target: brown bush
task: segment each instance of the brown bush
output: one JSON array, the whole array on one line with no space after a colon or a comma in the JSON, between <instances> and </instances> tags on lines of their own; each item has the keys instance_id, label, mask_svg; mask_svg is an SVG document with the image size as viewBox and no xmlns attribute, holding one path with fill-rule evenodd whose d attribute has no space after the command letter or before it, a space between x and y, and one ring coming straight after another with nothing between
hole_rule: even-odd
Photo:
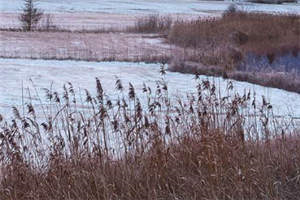
<instances>
[{"instance_id":1,"label":"brown bush","mask_svg":"<svg viewBox=\"0 0 300 200\"><path fill-rule=\"evenodd\" d=\"M176 21L169 34L169 42L185 47L191 47L205 49L208 47L216 49L219 47L234 46L238 46L243 53L247 53L250 52L263 55L270 53L277 53L280 49L290 47L292 50L295 46L300 47L299 35L297 33L300 26L300 17L295 15L281 14L249 13L238 11L227 14L220 18L201 19L190 21Z\"/></svg>"},{"instance_id":2,"label":"brown bush","mask_svg":"<svg viewBox=\"0 0 300 200\"><path fill-rule=\"evenodd\" d=\"M183 72L196 72L202 74L219 76L225 73L230 77L239 80L248 81L252 83L289 90L290 91L299 92L299 74L297 74L298 68L295 63L292 67L287 65L282 68L283 63L276 64L276 61L286 55L292 54L294 57L298 57L300 46L299 32L300 24L300 15L281 14L249 13L238 10L233 6L220 18L201 19L189 21L179 21L175 22L169 33L169 41L174 44L184 47L190 55L185 55L183 61L194 61L209 66L219 66L224 68L221 73L213 68L208 67L206 73L203 67L188 67L188 65L182 65L178 67L171 66L172 70ZM257 57L267 58L268 62L261 65L260 67L259 63L247 63L249 58L253 55ZM271 68L273 72L269 75L266 75L265 68ZM252 77L251 73L256 73L259 78ZM291 79L294 75L298 77ZM247 68L246 73L244 68Z\"/></svg>"}]
</instances>

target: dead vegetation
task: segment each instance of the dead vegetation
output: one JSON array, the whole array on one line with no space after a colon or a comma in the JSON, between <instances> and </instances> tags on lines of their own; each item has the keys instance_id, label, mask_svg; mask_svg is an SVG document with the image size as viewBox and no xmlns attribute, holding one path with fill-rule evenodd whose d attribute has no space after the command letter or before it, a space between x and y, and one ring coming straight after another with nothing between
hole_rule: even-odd
<instances>
[{"instance_id":1,"label":"dead vegetation","mask_svg":"<svg viewBox=\"0 0 300 200\"><path fill-rule=\"evenodd\" d=\"M113 61L156 62L162 62L170 59L171 53L170 45L164 45L163 40L155 34L118 33L120 32L110 33L86 33L64 32L2 32L2 47L0 50L0 57L7 58L24 58L52 60L72 60L95 61ZM11 48L14 46L18 46L18 48Z\"/></svg>"},{"instance_id":2,"label":"dead vegetation","mask_svg":"<svg viewBox=\"0 0 300 200\"><path fill-rule=\"evenodd\" d=\"M186 54L180 57L177 56L170 69L174 71L185 72L190 72L202 74L208 74L227 77L250 82L267 86L274 87L296 92L299 92L299 64L300 58L299 54L300 46L300 16L288 14L272 14L247 12L238 10L235 6L230 6L221 18L217 18L201 19L189 21L179 21L175 22L169 33L169 41L173 44L178 45L185 49ZM197 67L189 67L191 61L199 63Z\"/></svg>"},{"instance_id":3,"label":"dead vegetation","mask_svg":"<svg viewBox=\"0 0 300 200\"><path fill-rule=\"evenodd\" d=\"M47 105L41 118L37 116L38 112L30 102L24 106L24 113L15 108L13 122L0 122L0 162L3 174L0 181L0 195L2 200L33 199L37 200L86 199L201 199L296 199L300 194L299 170L300 156L299 146L300 142L299 136L295 130L284 127L272 117L272 106L263 98L262 105L256 100L251 100L252 93L246 93L242 96L230 92L233 88L232 83L228 83L228 97L218 97L216 85L206 80L199 80L195 77L198 84L196 94L188 94L187 99L182 98L172 101L168 94L168 87L163 78L157 82L156 89L144 86L145 105L141 104L142 94L136 94L134 85L123 86L121 80L116 79L116 91L121 95L114 101L104 94L100 80L96 79L96 93L93 97L87 89L84 102L80 102L71 83L65 84L63 95L51 90L45 90ZM254 110L254 112L246 111L245 106ZM165 73L163 66L161 70L162 78Z\"/></svg>"},{"instance_id":4,"label":"dead vegetation","mask_svg":"<svg viewBox=\"0 0 300 200\"><path fill-rule=\"evenodd\" d=\"M173 22L173 20L171 16L166 16L152 15L148 15L150 16L139 17L136 21L134 26L132 27L128 27L127 30L128 32L147 33L162 33L167 34L171 27Z\"/></svg>"},{"instance_id":5,"label":"dead vegetation","mask_svg":"<svg viewBox=\"0 0 300 200\"><path fill-rule=\"evenodd\" d=\"M300 47L300 43L299 39L300 35L300 17L296 15L276 14L254 13L250 13L239 11L228 11L220 18L199 19L188 22L184 21L177 21L172 28L169 37L170 42L185 47L200 48L204 51L209 48L217 51L224 50L219 54L225 54L230 48L234 48L241 52L244 55L250 52L260 55L274 54L276 56L287 51L297 51ZM224 63L221 58L216 57L215 60L219 60L220 65L225 65L230 63Z\"/></svg>"}]
</instances>

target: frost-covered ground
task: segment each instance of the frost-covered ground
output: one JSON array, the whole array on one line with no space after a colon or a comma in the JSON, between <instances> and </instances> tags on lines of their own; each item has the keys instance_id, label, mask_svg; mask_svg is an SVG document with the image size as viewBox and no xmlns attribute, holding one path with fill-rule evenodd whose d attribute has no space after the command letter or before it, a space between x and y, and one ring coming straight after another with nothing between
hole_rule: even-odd
<instances>
[{"instance_id":1,"label":"frost-covered ground","mask_svg":"<svg viewBox=\"0 0 300 200\"><path fill-rule=\"evenodd\" d=\"M5 114L7 116L11 115L12 106L21 106L23 102L28 101L28 89L30 89L30 95L34 103L39 104L39 101L35 100L36 94L35 89L43 100L45 96L42 88L50 89L62 92L62 86L68 82L72 83L78 94L82 94L82 98L85 99L85 94L83 89L89 89L91 93L95 92L95 76L100 79L106 94L113 98L116 94L115 86L116 76L122 80L124 86L127 88L130 81L135 87L138 94L142 94L143 83L145 83L154 89L157 81L162 78L159 72L161 67L157 64L132 63L120 62L102 62L98 63L94 62L56 61L31 60L21 59L0 59L0 113ZM249 90L256 93L256 99L260 101L263 94L269 102L273 105L275 115L285 116L290 115L294 117L300 117L300 95L282 90L264 87L243 82L233 81L234 85L234 90L238 92L242 95L245 91ZM179 96L184 96L188 93L192 93L196 91L196 82L193 75L167 72L165 79L168 84L170 94L174 97ZM215 82L220 93L226 96L227 92L226 89L228 81L221 78L210 78L202 75L201 79L209 79Z\"/></svg>"},{"instance_id":2,"label":"frost-covered ground","mask_svg":"<svg viewBox=\"0 0 300 200\"><path fill-rule=\"evenodd\" d=\"M175 53L175 48L173 45L169 45L156 34L144 34L122 33L79 33L57 32L2 32L0 42L1 40L0 55L2 57L35 58L54 58L59 59L70 58L82 60L104 60L108 58L114 58L114 60L135 60L138 58L144 58L152 56L170 56L171 52Z\"/></svg>"},{"instance_id":3,"label":"frost-covered ground","mask_svg":"<svg viewBox=\"0 0 300 200\"><path fill-rule=\"evenodd\" d=\"M229 1L210 1L188 0L39 0L39 7L48 12L94 12L117 13L182 13L195 14L203 12L211 12L224 11L232 3ZM300 4L290 4L276 5L245 3L240 3L245 9L250 10L278 12L300 12ZM6 12L14 12L18 11L22 8L23 2L22 0L0 0L0 10Z\"/></svg>"},{"instance_id":4,"label":"frost-covered ground","mask_svg":"<svg viewBox=\"0 0 300 200\"><path fill-rule=\"evenodd\" d=\"M198 17L218 17L233 3L230 1L210 1L188 0L39 0L37 6L42 9L45 13L51 13L53 22L57 27L74 30L83 29L99 29L108 28L119 29L135 23L136 19L142 15L157 14L170 16L174 18L187 19ZM18 14L22 9L24 4L23 0L0 0L0 28L16 28L20 27L20 23L18 19ZM260 4L237 2L235 3L240 9L250 11L277 12L300 13L300 3L292 3L279 5L269 4Z\"/></svg>"}]
</instances>

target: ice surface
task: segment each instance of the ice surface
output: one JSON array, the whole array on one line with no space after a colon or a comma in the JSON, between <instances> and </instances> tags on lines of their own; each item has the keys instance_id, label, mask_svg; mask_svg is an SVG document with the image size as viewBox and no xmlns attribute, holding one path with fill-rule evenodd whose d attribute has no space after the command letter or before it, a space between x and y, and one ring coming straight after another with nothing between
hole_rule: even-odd
<instances>
[{"instance_id":1,"label":"ice surface","mask_svg":"<svg viewBox=\"0 0 300 200\"><path fill-rule=\"evenodd\" d=\"M18 106L22 105L22 101L28 101L28 96L27 88L29 88L31 93L31 97L35 97L35 90L37 90L41 98L44 99L44 93L41 88L47 88L61 92L64 84L70 81L78 93L84 94L83 89L87 89L94 93L95 91L95 76L100 79L106 94L113 98L116 93L115 86L116 76L121 79L125 88L127 88L130 81L135 87L138 94L142 92L143 82L155 89L156 82L162 78L159 72L160 68L160 64L131 63L127 62L100 62L52 61L38 60L16 59L0 59L0 113L10 115L12 106ZM294 117L300 117L300 94L293 93L278 89L264 87L244 82L233 81L234 85L234 89L242 95L245 91L249 90L256 93L257 99L261 100L260 96L264 95L269 102L273 105L275 115L285 116L290 115ZM169 91L172 96L184 96L188 93L196 92L196 82L193 75L170 72L167 72L165 79L168 83ZM228 81L221 78L214 78L201 75L201 79L209 79L215 82L219 91L225 95L227 85Z\"/></svg>"},{"instance_id":2,"label":"ice surface","mask_svg":"<svg viewBox=\"0 0 300 200\"><path fill-rule=\"evenodd\" d=\"M46 12L78 12L76 11L93 12L118 13L179 13L196 14L224 11L233 2L227 1L210 1L188 0L38 0L38 6ZM273 12L285 12L300 13L300 5L295 3L278 5L270 4L263 4L243 3L239 3L244 9L251 10ZM0 11L11 12L20 11L23 5L23 0L0 0Z\"/></svg>"}]
</instances>

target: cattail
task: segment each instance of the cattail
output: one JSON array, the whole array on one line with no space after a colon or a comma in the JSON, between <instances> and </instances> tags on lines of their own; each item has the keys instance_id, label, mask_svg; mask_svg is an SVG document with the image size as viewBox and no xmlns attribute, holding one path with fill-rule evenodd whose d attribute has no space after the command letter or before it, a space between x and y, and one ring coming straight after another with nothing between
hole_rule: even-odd
<instances>
[{"instance_id":1,"label":"cattail","mask_svg":"<svg viewBox=\"0 0 300 200\"><path fill-rule=\"evenodd\" d=\"M125 122L125 123L129 123L130 121L130 119L127 115L125 111L123 114L123 115Z\"/></svg>"},{"instance_id":2,"label":"cattail","mask_svg":"<svg viewBox=\"0 0 300 200\"><path fill-rule=\"evenodd\" d=\"M160 111L162 106L160 102L156 101L155 104L158 108L159 106Z\"/></svg>"},{"instance_id":3,"label":"cattail","mask_svg":"<svg viewBox=\"0 0 300 200\"><path fill-rule=\"evenodd\" d=\"M30 125L24 118L22 121L22 128L25 129L29 127L30 127Z\"/></svg>"},{"instance_id":4,"label":"cattail","mask_svg":"<svg viewBox=\"0 0 300 200\"><path fill-rule=\"evenodd\" d=\"M46 95L46 99L50 101L52 100L53 96L53 95L49 89L45 88L42 89L45 91Z\"/></svg>"},{"instance_id":5,"label":"cattail","mask_svg":"<svg viewBox=\"0 0 300 200\"><path fill-rule=\"evenodd\" d=\"M136 104L135 108L136 106L136 114L138 119L142 118L142 109L141 104L139 99L137 98Z\"/></svg>"},{"instance_id":6,"label":"cattail","mask_svg":"<svg viewBox=\"0 0 300 200\"><path fill-rule=\"evenodd\" d=\"M147 87L145 83L143 83L143 90L142 88L144 94L145 93L148 91Z\"/></svg>"},{"instance_id":7,"label":"cattail","mask_svg":"<svg viewBox=\"0 0 300 200\"><path fill-rule=\"evenodd\" d=\"M110 110L111 108L112 110L113 105L112 107L112 103L111 100L107 100L106 104Z\"/></svg>"},{"instance_id":8,"label":"cattail","mask_svg":"<svg viewBox=\"0 0 300 200\"><path fill-rule=\"evenodd\" d=\"M166 75L166 72L164 64L163 63L160 67L160 73L162 76Z\"/></svg>"},{"instance_id":9,"label":"cattail","mask_svg":"<svg viewBox=\"0 0 300 200\"><path fill-rule=\"evenodd\" d=\"M158 81L156 84L156 94L159 95L161 94L161 89Z\"/></svg>"},{"instance_id":10,"label":"cattail","mask_svg":"<svg viewBox=\"0 0 300 200\"><path fill-rule=\"evenodd\" d=\"M12 122L11 127L12 129L16 129L17 131L18 127L16 120L13 119Z\"/></svg>"},{"instance_id":11,"label":"cattail","mask_svg":"<svg viewBox=\"0 0 300 200\"><path fill-rule=\"evenodd\" d=\"M35 116L35 112L34 108L32 104L27 104L28 114L33 114L31 115Z\"/></svg>"},{"instance_id":12,"label":"cattail","mask_svg":"<svg viewBox=\"0 0 300 200\"><path fill-rule=\"evenodd\" d=\"M249 89L247 96L247 100L250 100L251 98L251 93Z\"/></svg>"},{"instance_id":13,"label":"cattail","mask_svg":"<svg viewBox=\"0 0 300 200\"><path fill-rule=\"evenodd\" d=\"M216 88L215 84L212 84L210 92L211 92L211 95L215 95Z\"/></svg>"},{"instance_id":14,"label":"cattail","mask_svg":"<svg viewBox=\"0 0 300 200\"><path fill-rule=\"evenodd\" d=\"M85 88L86 98L86 102L91 103L92 103L92 98L88 90L86 89Z\"/></svg>"},{"instance_id":15,"label":"cattail","mask_svg":"<svg viewBox=\"0 0 300 200\"><path fill-rule=\"evenodd\" d=\"M189 107L189 111L192 113L194 113L193 103L191 102Z\"/></svg>"},{"instance_id":16,"label":"cattail","mask_svg":"<svg viewBox=\"0 0 300 200\"><path fill-rule=\"evenodd\" d=\"M206 90L210 89L210 81L208 80L203 80L202 83L203 89Z\"/></svg>"},{"instance_id":17,"label":"cattail","mask_svg":"<svg viewBox=\"0 0 300 200\"><path fill-rule=\"evenodd\" d=\"M48 126L46 122L43 122L41 125L45 131L48 131Z\"/></svg>"},{"instance_id":18,"label":"cattail","mask_svg":"<svg viewBox=\"0 0 300 200\"><path fill-rule=\"evenodd\" d=\"M153 103L149 105L148 106L148 111L152 114L154 114L155 108L155 104Z\"/></svg>"},{"instance_id":19,"label":"cattail","mask_svg":"<svg viewBox=\"0 0 300 200\"><path fill-rule=\"evenodd\" d=\"M69 88L69 93L73 95L74 97L75 93L74 88L71 82L68 82Z\"/></svg>"},{"instance_id":20,"label":"cattail","mask_svg":"<svg viewBox=\"0 0 300 200\"><path fill-rule=\"evenodd\" d=\"M149 125L149 121L147 117L148 116L144 116L144 124L146 128L149 128L150 124Z\"/></svg>"},{"instance_id":21,"label":"cattail","mask_svg":"<svg viewBox=\"0 0 300 200\"><path fill-rule=\"evenodd\" d=\"M130 82L129 85L129 94L128 94L130 99L134 99L135 97L135 91L133 86Z\"/></svg>"},{"instance_id":22,"label":"cattail","mask_svg":"<svg viewBox=\"0 0 300 200\"><path fill-rule=\"evenodd\" d=\"M101 106L100 111L100 119L103 120L104 120L104 119L107 115L107 110L103 107L105 106Z\"/></svg>"},{"instance_id":23,"label":"cattail","mask_svg":"<svg viewBox=\"0 0 300 200\"><path fill-rule=\"evenodd\" d=\"M165 122L165 133L169 135L170 134L171 134L170 124L169 119L169 118L167 115Z\"/></svg>"},{"instance_id":24,"label":"cattail","mask_svg":"<svg viewBox=\"0 0 300 200\"><path fill-rule=\"evenodd\" d=\"M167 91L168 89L168 87L166 83L165 82L161 83L163 84L162 87L163 90Z\"/></svg>"},{"instance_id":25,"label":"cattail","mask_svg":"<svg viewBox=\"0 0 300 200\"><path fill-rule=\"evenodd\" d=\"M13 113L15 117L16 118L20 120L21 118L21 116L18 109L16 107L12 107L13 111Z\"/></svg>"},{"instance_id":26,"label":"cattail","mask_svg":"<svg viewBox=\"0 0 300 200\"><path fill-rule=\"evenodd\" d=\"M60 103L60 99L58 93L56 92L54 92L53 95L54 96L54 100L56 103Z\"/></svg>"},{"instance_id":27,"label":"cattail","mask_svg":"<svg viewBox=\"0 0 300 200\"><path fill-rule=\"evenodd\" d=\"M151 96L152 92L152 91L150 87L148 87L148 91Z\"/></svg>"},{"instance_id":28,"label":"cattail","mask_svg":"<svg viewBox=\"0 0 300 200\"><path fill-rule=\"evenodd\" d=\"M227 85L227 90L233 90L233 85L232 81L229 81Z\"/></svg>"},{"instance_id":29,"label":"cattail","mask_svg":"<svg viewBox=\"0 0 300 200\"><path fill-rule=\"evenodd\" d=\"M122 102L122 106L123 108L127 108L128 106L128 105L125 99L123 97Z\"/></svg>"},{"instance_id":30,"label":"cattail","mask_svg":"<svg viewBox=\"0 0 300 200\"><path fill-rule=\"evenodd\" d=\"M121 81L118 77L115 84L116 85L116 89L119 91L123 91L123 89L124 89Z\"/></svg>"},{"instance_id":31,"label":"cattail","mask_svg":"<svg viewBox=\"0 0 300 200\"><path fill-rule=\"evenodd\" d=\"M254 98L252 102L252 106L255 110L256 108L256 99L254 95Z\"/></svg>"},{"instance_id":32,"label":"cattail","mask_svg":"<svg viewBox=\"0 0 300 200\"><path fill-rule=\"evenodd\" d=\"M273 108L274 107L270 104L268 104L267 109L269 109L269 110Z\"/></svg>"},{"instance_id":33,"label":"cattail","mask_svg":"<svg viewBox=\"0 0 300 200\"><path fill-rule=\"evenodd\" d=\"M69 102L69 93L65 85L63 87L64 92L63 97L68 104Z\"/></svg>"},{"instance_id":34,"label":"cattail","mask_svg":"<svg viewBox=\"0 0 300 200\"><path fill-rule=\"evenodd\" d=\"M97 77L96 79L96 83L97 93L97 98L100 103L104 102L103 101L103 89L100 81Z\"/></svg>"},{"instance_id":35,"label":"cattail","mask_svg":"<svg viewBox=\"0 0 300 200\"><path fill-rule=\"evenodd\" d=\"M119 122L118 121L114 116L114 120L111 122L113 127L114 131L117 131L119 126Z\"/></svg>"}]
</instances>

